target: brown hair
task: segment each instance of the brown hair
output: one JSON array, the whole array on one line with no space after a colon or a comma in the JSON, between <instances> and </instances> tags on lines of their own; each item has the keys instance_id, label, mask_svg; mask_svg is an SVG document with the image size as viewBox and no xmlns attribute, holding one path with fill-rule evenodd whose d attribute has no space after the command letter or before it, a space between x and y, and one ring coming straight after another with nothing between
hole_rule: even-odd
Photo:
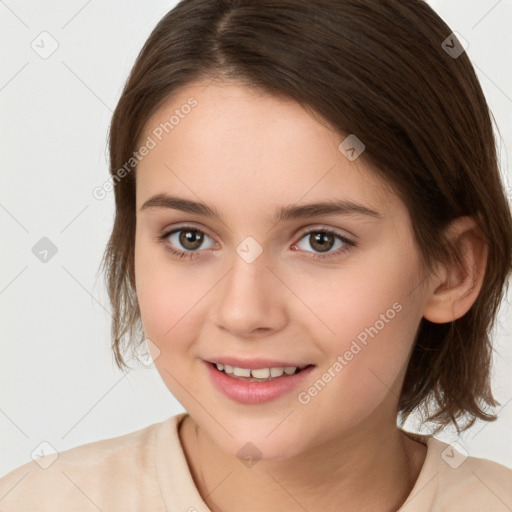
<instances>
[{"instance_id":1,"label":"brown hair","mask_svg":"<svg viewBox=\"0 0 512 512\"><path fill-rule=\"evenodd\" d=\"M457 420L467 415L470 420L462 430L472 425L477 417L490 422L497 419L483 408L497 405L490 387L492 348L490 336L512 265L512 217L500 178L490 110L467 54L452 55L441 45L453 32L423 0L183 0L157 24L138 56L113 115L109 134L110 170L115 186L116 213L113 229L102 262L113 311L112 346L118 367L127 367L122 355L125 346L143 343L144 338L135 289L134 252L136 215L134 173L124 173L120 180L118 170L130 160L149 117L177 90L196 80L222 77L273 94L292 98L322 117L341 134L355 134L366 146L361 158L391 185L407 207L413 223L415 238L427 270L435 262L460 257L443 236L448 223L459 216L474 216L488 244L488 258L481 292L467 314L448 324L434 324L422 318L399 398L399 412L403 422L420 405L428 420L440 425L436 432L452 421L460 433Z\"/></svg>"}]
</instances>

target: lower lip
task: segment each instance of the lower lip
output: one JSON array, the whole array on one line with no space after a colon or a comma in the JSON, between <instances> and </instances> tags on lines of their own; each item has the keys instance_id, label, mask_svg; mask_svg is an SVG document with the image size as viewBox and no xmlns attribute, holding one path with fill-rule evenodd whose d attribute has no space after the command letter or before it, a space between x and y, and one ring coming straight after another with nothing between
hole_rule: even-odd
<instances>
[{"instance_id":1,"label":"lower lip","mask_svg":"<svg viewBox=\"0 0 512 512\"><path fill-rule=\"evenodd\" d=\"M252 404L264 403L272 400L294 389L308 377L314 368L314 365L310 366L295 374L284 377L280 377L269 381L263 382L248 381L229 377L223 372L218 370L210 362L205 362L214 386L227 397L239 403Z\"/></svg>"}]
</instances>

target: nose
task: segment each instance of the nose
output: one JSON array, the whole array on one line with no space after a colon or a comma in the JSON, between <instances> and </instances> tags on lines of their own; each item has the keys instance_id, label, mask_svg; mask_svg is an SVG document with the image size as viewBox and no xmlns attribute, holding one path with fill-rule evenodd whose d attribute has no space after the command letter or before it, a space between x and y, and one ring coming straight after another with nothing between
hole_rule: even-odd
<instances>
[{"instance_id":1,"label":"nose","mask_svg":"<svg viewBox=\"0 0 512 512\"><path fill-rule=\"evenodd\" d=\"M275 274L275 270L270 268L264 251L252 262L247 261L236 253L232 259L232 267L222 281L215 287L212 299L213 305L211 311L213 322L221 329L239 338L247 338L271 334L284 328L287 322L286 289L283 283Z\"/></svg>"}]
</instances>

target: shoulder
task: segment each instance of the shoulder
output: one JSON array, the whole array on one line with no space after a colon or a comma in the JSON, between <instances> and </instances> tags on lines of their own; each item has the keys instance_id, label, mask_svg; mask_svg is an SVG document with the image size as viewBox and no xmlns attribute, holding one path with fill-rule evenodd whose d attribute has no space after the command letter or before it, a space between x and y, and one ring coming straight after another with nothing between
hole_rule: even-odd
<instances>
[{"instance_id":1,"label":"shoulder","mask_svg":"<svg viewBox=\"0 0 512 512\"><path fill-rule=\"evenodd\" d=\"M155 446L160 429L175 422L176 415L166 420L118 437L100 440L82 445L57 453L50 453L19 466L0 479L0 508L1 512L41 510L41 506L50 507L56 512L62 510L98 511L98 507L103 510L123 510L123 503L131 504L124 509L129 511L142 495L158 497L160 493L156 476L154 461Z\"/></svg>"},{"instance_id":2,"label":"shoulder","mask_svg":"<svg viewBox=\"0 0 512 512\"><path fill-rule=\"evenodd\" d=\"M512 508L512 470L504 465L487 459L470 456L458 444L448 444L437 440L437 450L440 455L438 497L439 505L449 510L479 511L484 510L509 512Z\"/></svg>"},{"instance_id":3,"label":"shoulder","mask_svg":"<svg viewBox=\"0 0 512 512\"><path fill-rule=\"evenodd\" d=\"M424 500L429 506L428 510L435 512L480 512L484 510L491 512L510 512L512 508L512 470L502 464L483 458L470 456L460 443L454 442L449 444L433 437L428 437L427 443L428 449L424 464L413 493L419 498L411 501L411 506L416 502Z\"/></svg>"}]
</instances>

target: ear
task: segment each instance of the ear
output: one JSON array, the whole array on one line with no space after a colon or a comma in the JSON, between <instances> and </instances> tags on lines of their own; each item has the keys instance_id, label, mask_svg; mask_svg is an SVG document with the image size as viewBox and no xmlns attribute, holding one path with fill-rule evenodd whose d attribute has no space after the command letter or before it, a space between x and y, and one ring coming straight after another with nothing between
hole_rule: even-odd
<instances>
[{"instance_id":1,"label":"ear","mask_svg":"<svg viewBox=\"0 0 512 512\"><path fill-rule=\"evenodd\" d=\"M432 280L432 291L427 300L423 315L426 319L434 323L447 323L462 317L470 308L475 301L481 289L487 261L488 247L484 236L474 218L465 216L455 219L447 229L447 235L460 250L462 257L462 267L455 262L440 264Z\"/></svg>"}]
</instances>

